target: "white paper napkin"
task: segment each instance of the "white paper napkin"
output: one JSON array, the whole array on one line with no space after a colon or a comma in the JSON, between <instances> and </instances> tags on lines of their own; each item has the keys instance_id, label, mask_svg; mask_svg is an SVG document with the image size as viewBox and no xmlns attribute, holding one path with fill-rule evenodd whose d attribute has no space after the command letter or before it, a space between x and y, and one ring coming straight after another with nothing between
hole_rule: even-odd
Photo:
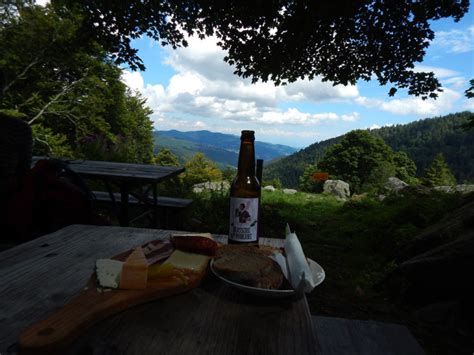
<instances>
[{"instance_id":1,"label":"white paper napkin","mask_svg":"<svg viewBox=\"0 0 474 355\"><path fill-rule=\"evenodd\" d=\"M286 254L286 258L279 254L274 255L273 259L279 264L285 277L288 279L294 290L299 291L303 291L307 293L311 292L314 288L316 284L300 243L297 237L296 233L292 233L287 223L286 230L286 237L284 247Z\"/></svg>"}]
</instances>

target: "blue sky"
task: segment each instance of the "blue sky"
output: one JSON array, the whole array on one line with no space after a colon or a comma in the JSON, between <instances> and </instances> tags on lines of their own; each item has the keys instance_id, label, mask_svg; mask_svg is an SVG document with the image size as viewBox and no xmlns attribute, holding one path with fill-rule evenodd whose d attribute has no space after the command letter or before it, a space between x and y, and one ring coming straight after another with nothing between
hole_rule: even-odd
<instances>
[{"instance_id":1,"label":"blue sky","mask_svg":"<svg viewBox=\"0 0 474 355\"><path fill-rule=\"evenodd\" d=\"M422 71L433 71L441 82L444 90L437 100L422 100L399 91L394 98L387 95L389 87L381 87L377 81L359 82L354 86L334 86L330 83L323 83L318 79L311 81L300 81L281 87L276 87L271 83L261 83L253 84L232 74L232 68L222 60L225 54L217 45L213 37L202 41L195 38L189 38L189 47L175 50L165 47L147 38L136 39L132 44L137 49L147 68L145 72L132 72L124 69L123 79L132 89L140 91L154 112L152 116L155 128L159 130L177 129L182 131L205 130L239 135L242 129L255 129L257 140L288 145L301 148L318 141L330 138L358 128L375 128L387 125L402 124L421 119L467 110L474 111L474 99L468 100L463 96L470 79L474 77L474 8L459 23L446 19L434 22L432 27L436 36L427 51L424 61L416 67Z\"/></svg>"}]
</instances>

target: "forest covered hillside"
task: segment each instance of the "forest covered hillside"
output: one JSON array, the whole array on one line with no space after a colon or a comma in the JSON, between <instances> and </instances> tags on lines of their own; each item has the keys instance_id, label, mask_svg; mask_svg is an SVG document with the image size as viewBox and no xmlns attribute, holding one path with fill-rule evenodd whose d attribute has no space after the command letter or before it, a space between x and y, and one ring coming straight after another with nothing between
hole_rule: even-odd
<instances>
[{"instance_id":1,"label":"forest covered hillside","mask_svg":"<svg viewBox=\"0 0 474 355\"><path fill-rule=\"evenodd\" d=\"M398 125L370 130L371 134L380 137L395 151L404 151L416 163L418 175L421 175L437 154L442 152L449 167L459 183L474 181L474 129L467 130L463 126L474 113L468 112L462 112L439 117L429 118L403 125ZM328 147L339 142L343 136L339 136L331 139L315 143L291 155L268 164L264 170L264 180L268 181L279 178L284 187L298 187L298 180L307 165L317 163L323 156Z\"/></svg>"},{"instance_id":2,"label":"forest covered hillside","mask_svg":"<svg viewBox=\"0 0 474 355\"><path fill-rule=\"evenodd\" d=\"M207 130L185 132L174 130L167 131L154 131L155 149L155 153L160 149L164 148L169 149L175 154L181 163L193 156L196 152L200 152L223 168L229 166L236 167L240 145L240 137L235 135L206 131ZM255 144L255 153L257 159L262 159L267 162L274 159L287 156L295 152L295 148L289 146L256 141Z\"/></svg>"}]
</instances>

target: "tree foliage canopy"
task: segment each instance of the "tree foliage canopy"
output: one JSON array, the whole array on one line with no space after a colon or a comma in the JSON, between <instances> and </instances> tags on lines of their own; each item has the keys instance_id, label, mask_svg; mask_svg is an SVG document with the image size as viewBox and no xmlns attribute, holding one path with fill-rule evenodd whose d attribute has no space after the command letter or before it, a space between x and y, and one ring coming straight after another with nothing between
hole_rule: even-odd
<instances>
[{"instance_id":1,"label":"tree foliage canopy","mask_svg":"<svg viewBox=\"0 0 474 355\"><path fill-rule=\"evenodd\" d=\"M474 79L471 79L469 85L470 85L468 89L466 89L465 94L465 96L469 99L474 99ZM464 125L464 128L468 129L474 129L474 114L471 113L471 115L469 118L469 122Z\"/></svg>"},{"instance_id":2,"label":"tree foliage canopy","mask_svg":"<svg viewBox=\"0 0 474 355\"><path fill-rule=\"evenodd\" d=\"M425 169L423 178L422 179L423 184L430 186L450 186L456 184L456 180L445 161L443 153L438 153L435 157L430 165Z\"/></svg>"},{"instance_id":3,"label":"tree foliage canopy","mask_svg":"<svg viewBox=\"0 0 474 355\"><path fill-rule=\"evenodd\" d=\"M466 111L439 117L428 118L410 123L384 127L370 130L371 134L381 138L396 152L405 152L416 165L417 169L417 176L422 176L424 169L430 164L437 153L442 152L453 173L458 181L464 183L472 183L474 176L474 129L468 130L462 128L468 124L470 117L474 121L474 114ZM298 186L298 178L303 175L307 164L316 164L324 155L327 149L332 145L340 142L344 136L337 137L315 143L293 154L266 165L264 172L264 178L268 180L279 178L284 186L294 188ZM400 177L403 181L411 182Z\"/></svg>"},{"instance_id":4,"label":"tree foliage canopy","mask_svg":"<svg viewBox=\"0 0 474 355\"><path fill-rule=\"evenodd\" d=\"M398 88L406 88L410 94L436 98L440 85L433 73L413 72L414 63L422 60L429 43L435 36L429 21L452 16L456 22L468 11L469 0L389 1L369 0L295 1L286 0L250 1L193 0L141 1L53 0L53 4L59 9L66 7L80 13L85 20L82 32L84 36L92 36L121 62L127 62L132 69L145 69L130 41L144 34L174 48L187 45L186 35L197 35L201 38L214 35L219 39L218 44L229 53L224 60L235 67L235 73L243 77L250 77L253 82L273 80L278 85L306 77L312 79L317 76L337 84L353 84L358 80L369 80L375 76L380 83L393 85L388 93L393 96Z\"/></svg>"},{"instance_id":5,"label":"tree foliage canopy","mask_svg":"<svg viewBox=\"0 0 474 355\"><path fill-rule=\"evenodd\" d=\"M189 188L193 185L204 182L213 181L218 181L222 180L222 173L216 164L212 161L205 157L204 153L196 153L191 159L185 162L185 171L183 175L183 181L186 187Z\"/></svg>"},{"instance_id":6,"label":"tree foliage canopy","mask_svg":"<svg viewBox=\"0 0 474 355\"><path fill-rule=\"evenodd\" d=\"M156 154L154 158L154 162L156 165L173 167L177 167L180 165L177 157L170 149L162 148L164 149L160 149L158 153Z\"/></svg>"},{"instance_id":7,"label":"tree foliage canopy","mask_svg":"<svg viewBox=\"0 0 474 355\"><path fill-rule=\"evenodd\" d=\"M298 188L302 191L313 193L321 192L322 183L317 181L313 178L314 173L318 171L317 166L314 164L310 164L305 167L303 174L299 177L299 183Z\"/></svg>"},{"instance_id":8,"label":"tree foliage canopy","mask_svg":"<svg viewBox=\"0 0 474 355\"><path fill-rule=\"evenodd\" d=\"M121 69L109 58L105 49L92 39L84 37L81 31L82 18L78 15L69 14L65 16L53 10L51 6L43 7L24 4L18 0L16 15L13 10L3 13L0 31L0 46L2 53L0 60L0 110L7 114L22 118L32 126L35 140L34 153L86 158L143 162L149 162L152 157L153 142L151 121L149 117L152 112L145 104L145 99L139 95L131 93L120 79Z\"/></svg>"},{"instance_id":9,"label":"tree foliage canopy","mask_svg":"<svg viewBox=\"0 0 474 355\"><path fill-rule=\"evenodd\" d=\"M344 136L340 143L330 146L327 150L323 158L318 162L317 166L320 171L326 171L334 178L341 179L349 183L352 191L358 192L365 190L369 187L384 183L389 176L396 176L400 178L414 177L416 169L412 160L405 154L396 153L380 138L374 136L367 131L363 130L356 130L350 132ZM403 176L397 174L402 172Z\"/></svg>"}]
</instances>

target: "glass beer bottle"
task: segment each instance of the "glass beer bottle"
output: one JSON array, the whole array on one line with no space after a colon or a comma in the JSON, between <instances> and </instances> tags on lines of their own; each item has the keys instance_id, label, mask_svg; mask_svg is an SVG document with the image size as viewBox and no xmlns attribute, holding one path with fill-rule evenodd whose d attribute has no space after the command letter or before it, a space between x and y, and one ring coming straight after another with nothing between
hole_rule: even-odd
<instances>
[{"instance_id":1,"label":"glass beer bottle","mask_svg":"<svg viewBox=\"0 0 474 355\"><path fill-rule=\"evenodd\" d=\"M246 131L242 131L237 174L231 186L230 191L229 241L229 244L233 243L238 244L258 244L258 229L260 206L260 183L255 175L255 168L254 131Z\"/></svg>"}]
</instances>

